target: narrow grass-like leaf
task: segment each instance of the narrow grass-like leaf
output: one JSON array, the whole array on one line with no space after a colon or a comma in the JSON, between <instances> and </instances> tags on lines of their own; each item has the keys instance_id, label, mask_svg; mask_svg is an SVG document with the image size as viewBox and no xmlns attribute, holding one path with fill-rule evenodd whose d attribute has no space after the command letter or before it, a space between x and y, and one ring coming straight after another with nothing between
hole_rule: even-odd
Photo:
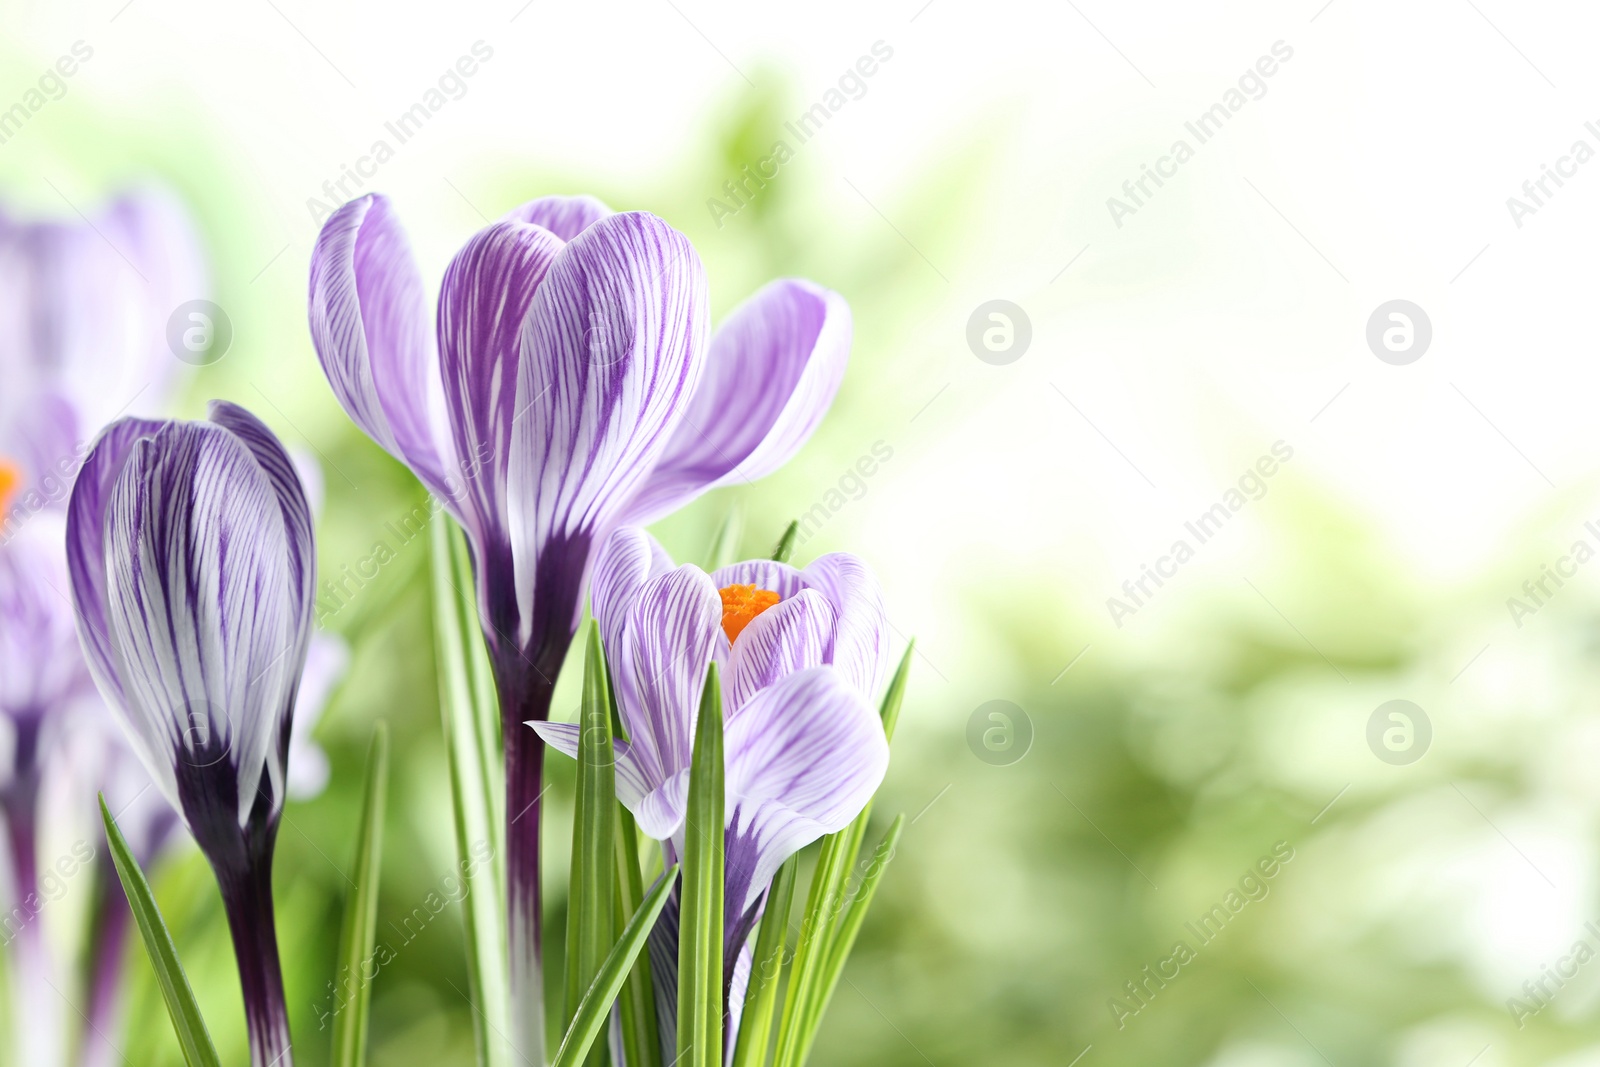
<instances>
[{"instance_id":1,"label":"narrow grass-like leaf","mask_svg":"<svg viewBox=\"0 0 1600 1067\"><path fill-rule=\"evenodd\" d=\"M826 978L838 945L847 879L856 865L872 806L870 800L851 825L823 840L811 886L780 1022L775 1067L800 1067L813 1040L832 987ZM902 707L915 641L909 643L888 688L880 712L887 739L892 739Z\"/></svg>"},{"instance_id":2,"label":"narrow grass-like leaf","mask_svg":"<svg viewBox=\"0 0 1600 1067\"><path fill-rule=\"evenodd\" d=\"M476 1011L472 1012L478 1067L512 1067L514 1054L505 1035L510 1034L509 962L503 868L503 763L498 705L477 612L474 581L465 539L453 521L440 514L432 524L433 585L438 678L459 864L465 886L462 902L470 990Z\"/></svg>"},{"instance_id":3,"label":"narrow grass-like leaf","mask_svg":"<svg viewBox=\"0 0 1600 1067\"><path fill-rule=\"evenodd\" d=\"M772 557L773 561L788 563L796 546L799 527L798 520L791 522L782 535L775 549Z\"/></svg>"},{"instance_id":4,"label":"narrow grass-like leaf","mask_svg":"<svg viewBox=\"0 0 1600 1067\"><path fill-rule=\"evenodd\" d=\"M647 958L642 957L630 970L618 1002L624 1062L630 1067L661 1067L662 1061L653 981ZM617 868L616 914L619 927L641 905L645 886L639 860L639 847L635 821L627 810L618 805L616 842Z\"/></svg>"},{"instance_id":5,"label":"narrow grass-like leaf","mask_svg":"<svg viewBox=\"0 0 1600 1067\"><path fill-rule=\"evenodd\" d=\"M675 865L664 873L633 915L590 987L581 1000L553 1061L551 1067L576 1067L584 1062L591 1046L606 1024L611 1006L636 963L677 879L679 868Z\"/></svg>"},{"instance_id":6,"label":"narrow grass-like leaf","mask_svg":"<svg viewBox=\"0 0 1600 1067\"><path fill-rule=\"evenodd\" d=\"M220 1067L220 1061L176 951L175 945L160 913L149 885L119 829L101 794L100 803L109 848L115 868L142 937L187 1064L191 1067ZM19 1025L30 1025L30 1020L18 1020Z\"/></svg>"},{"instance_id":7,"label":"narrow grass-like leaf","mask_svg":"<svg viewBox=\"0 0 1600 1067\"><path fill-rule=\"evenodd\" d=\"M734 1067L761 1067L765 1064L770 1043L773 1015L787 948L788 915L791 910L798 870L799 857L795 854L781 866L770 887L753 957L751 974L745 998L733 1063Z\"/></svg>"},{"instance_id":8,"label":"narrow grass-like leaf","mask_svg":"<svg viewBox=\"0 0 1600 1067\"><path fill-rule=\"evenodd\" d=\"M606 665L597 624L590 623L586 645L584 682L581 706L576 801L569 896L566 959L567 975L566 1023L570 1022L584 991L590 987L613 946L616 884L616 830L615 757L613 748L612 717ZM610 1060L604 1041L589 1054L588 1067L601 1067Z\"/></svg>"},{"instance_id":9,"label":"narrow grass-like leaf","mask_svg":"<svg viewBox=\"0 0 1600 1067\"><path fill-rule=\"evenodd\" d=\"M677 1020L677 1063L684 1067L723 1067L724 837L724 743L720 687L716 663L710 664L698 716L690 767L683 862L684 881L681 902Z\"/></svg>"},{"instance_id":10,"label":"narrow grass-like leaf","mask_svg":"<svg viewBox=\"0 0 1600 1067\"><path fill-rule=\"evenodd\" d=\"M801 1062L808 1055L824 1014L838 983L884 872L892 859L905 824L905 815L897 816L875 850L872 861L853 894L847 894L847 902L833 939L829 957L823 967L816 1007L801 1052Z\"/></svg>"},{"instance_id":11,"label":"narrow grass-like leaf","mask_svg":"<svg viewBox=\"0 0 1600 1067\"><path fill-rule=\"evenodd\" d=\"M335 1014L331 1060L334 1067L361 1067L366 1060L371 983L364 977L375 941L388 770L388 737L386 723L378 722L370 748L354 866L354 887L347 899L340 938L340 974L352 976L356 990L342 1011Z\"/></svg>"},{"instance_id":12,"label":"narrow grass-like leaf","mask_svg":"<svg viewBox=\"0 0 1600 1067\"><path fill-rule=\"evenodd\" d=\"M708 553L706 571L711 572L737 562L743 524L740 509L736 505L731 507L715 534Z\"/></svg>"}]
</instances>

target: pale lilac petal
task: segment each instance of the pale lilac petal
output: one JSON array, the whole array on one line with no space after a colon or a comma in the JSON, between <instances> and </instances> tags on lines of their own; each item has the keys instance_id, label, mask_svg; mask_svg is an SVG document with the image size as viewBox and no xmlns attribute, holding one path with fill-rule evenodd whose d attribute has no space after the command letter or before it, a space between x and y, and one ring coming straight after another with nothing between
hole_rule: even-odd
<instances>
[{"instance_id":1,"label":"pale lilac petal","mask_svg":"<svg viewBox=\"0 0 1600 1067\"><path fill-rule=\"evenodd\" d=\"M409 466L433 493L455 506L451 475L457 461L443 426L442 387L435 344L421 279L405 235L386 197L374 194L344 204L325 222L312 255L310 290L310 326L313 342L330 385L347 414L380 446Z\"/></svg>"},{"instance_id":2,"label":"pale lilac petal","mask_svg":"<svg viewBox=\"0 0 1600 1067\"><path fill-rule=\"evenodd\" d=\"M349 666L350 652L347 643L337 635L319 632L312 635L308 645L305 667L300 680L289 741L287 792L290 798L303 801L317 797L327 785L331 769L326 755L312 736L331 699L333 692L344 679Z\"/></svg>"},{"instance_id":3,"label":"pale lilac petal","mask_svg":"<svg viewBox=\"0 0 1600 1067\"><path fill-rule=\"evenodd\" d=\"M804 590L767 609L747 624L732 645L726 684L728 716L730 720L739 715L756 693L797 671L826 664L833 647L837 614L828 599L814 590Z\"/></svg>"},{"instance_id":4,"label":"pale lilac petal","mask_svg":"<svg viewBox=\"0 0 1600 1067\"><path fill-rule=\"evenodd\" d=\"M157 433L163 423L132 418L120 420L105 429L95 442L73 486L68 513L66 548L77 627L92 675L101 691L113 702L126 706L111 639L107 598L106 514L113 489L136 442Z\"/></svg>"},{"instance_id":5,"label":"pale lilac petal","mask_svg":"<svg viewBox=\"0 0 1600 1067\"><path fill-rule=\"evenodd\" d=\"M106 538L109 626L130 725L143 743L153 776L200 834L218 829L228 814L242 827L249 817L263 770L270 761L273 804L282 805L282 727L302 667L290 549L279 491L249 448L225 428L208 423L172 423L135 443L110 497ZM235 795L219 796L214 787L222 764L235 779Z\"/></svg>"},{"instance_id":6,"label":"pale lilac petal","mask_svg":"<svg viewBox=\"0 0 1600 1067\"><path fill-rule=\"evenodd\" d=\"M808 587L801 572L788 564L769 560L750 560L736 563L720 568L712 573L712 581L719 590L735 585L752 585L759 589L775 592L784 600L792 598Z\"/></svg>"},{"instance_id":7,"label":"pale lilac petal","mask_svg":"<svg viewBox=\"0 0 1600 1067\"><path fill-rule=\"evenodd\" d=\"M652 215L631 213L608 216L588 227L564 247L541 284L525 322L510 473L510 523L522 644L538 647L552 634L572 633L581 614L591 552L618 523L620 510L655 464L698 379L704 361L707 314L704 270L688 239Z\"/></svg>"},{"instance_id":8,"label":"pale lilac petal","mask_svg":"<svg viewBox=\"0 0 1600 1067\"><path fill-rule=\"evenodd\" d=\"M618 800L631 812L637 813L647 809L647 799L656 787L640 763L630 743L616 738L613 743L615 756L616 791ZM580 724L534 720L523 724L533 729L546 744L574 759L578 757L581 734Z\"/></svg>"},{"instance_id":9,"label":"pale lilac petal","mask_svg":"<svg viewBox=\"0 0 1600 1067\"><path fill-rule=\"evenodd\" d=\"M618 704L637 760L653 791L666 785L690 766L693 727L710 663L722 640L720 599L705 573L688 564L645 583L630 610L624 636L629 692L636 695L636 704ZM642 829L648 815L652 825L644 831L657 839L667 836L682 819L681 793L675 789L656 798L658 809L639 815Z\"/></svg>"},{"instance_id":10,"label":"pale lilac petal","mask_svg":"<svg viewBox=\"0 0 1600 1067\"><path fill-rule=\"evenodd\" d=\"M31 718L63 710L68 703L92 688L76 636L66 563L61 548L65 523L59 514L37 516L0 547L0 717Z\"/></svg>"},{"instance_id":11,"label":"pale lilac petal","mask_svg":"<svg viewBox=\"0 0 1600 1067\"><path fill-rule=\"evenodd\" d=\"M210 421L228 430L248 449L267 477L278 500L288 540L288 560L290 567L293 616L298 634L295 662L304 660L310 635L315 596L316 562L311 507L293 460L278 438L251 411L227 402L215 401L210 404L208 415Z\"/></svg>"},{"instance_id":12,"label":"pale lilac petal","mask_svg":"<svg viewBox=\"0 0 1600 1067\"><path fill-rule=\"evenodd\" d=\"M805 568L802 576L809 586L822 592L833 604L838 615L838 625L830 661L869 700L876 699L888 666L889 646L889 628L881 586L868 566L858 557L845 553L834 553L820 557Z\"/></svg>"},{"instance_id":13,"label":"pale lilac petal","mask_svg":"<svg viewBox=\"0 0 1600 1067\"><path fill-rule=\"evenodd\" d=\"M752 482L774 472L798 452L824 417L841 383L848 359L852 330L849 306L841 296L805 280L785 279L770 283L734 312L712 336L706 373L657 467L629 507L628 521L645 524L672 512L704 492L720 486Z\"/></svg>"},{"instance_id":14,"label":"pale lilac petal","mask_svg":"<svg viewBox=\"0 0 1600 1067\"><path fill-rule=\"evenodd\" d=\"M487 543L504 543L506 483L513 423L518 411L516 394L522 325L541 283L564 243L539 227L504 221L478 232L458 253L445 273L439 300L440 363L456 454L462 458L461 477Z\"/></svg>"},{"instance_id":15,"label":"pale lilac petal","mask_svg":"<svg viewBox=\"0 0 1600 1067\"><path fill-rule=\"evenodd\" d=\"M572 196L548 196L529 201L508 213L503 220L537 225L552 233L564 242L570 241L589 226L615 213L607 206L591 195Z\"/></svg>"},{"instance_id":16,"label":"pale lilac petal","mask_svg":"<svg viewBox=\"0 0 1600 1067\"><path fill-rule=\"evenodd\" d=\"M728 836L727 843L727 892L730 914L741 914L754 905L780 866L792 854L823 835L841 830L863 810L887 772L889 749L879 718L860 693L833 668L817 667L793 674L758 694L744 712L728 724L726 739Z\"/></svg>"}]
</instances>

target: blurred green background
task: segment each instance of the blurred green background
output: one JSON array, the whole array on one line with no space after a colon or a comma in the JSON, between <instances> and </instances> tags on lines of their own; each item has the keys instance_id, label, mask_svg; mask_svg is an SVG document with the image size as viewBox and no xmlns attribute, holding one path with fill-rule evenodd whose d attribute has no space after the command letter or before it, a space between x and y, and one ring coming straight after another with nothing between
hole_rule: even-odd
<instances>
[{"instance_id":1,"label":"blurred green background","mask_svg":"<svg viewBox=\"0 0 1600 1067\"><path fill-rule=\"evenodd\" d=\"M769 151L776 130L810 101L785 75L757 69L754 82L683 137L678 168L620 171L518 149L462 169L452 215L401 200L402 219L455 240L535 194L588 191L619 208L653 210L689 235L706 261L719 316L772 276L807 275L845 294L856 314L853 365L834 410L800 458L758 486L715 492L654 531L678 560L701 560L730 508L744 516L744 556L766 555L787 521L826 500L829 519L801 544L799 562L836 548L861 552L883 573L899 638L922 637L891 772L875 811L878 832L901 810L913 818L834 1003L813 1063L833 1065L1113 1065L1600 1064L1600 967L1581 969L1520 1027L1507 1003L1582 937L1596 906L1597 599L1575 591L1538 615L1536 641L1506 628L1503 601L1580 527L1584 493L1560 493L1464 581L1424 575L1338 487L1293 464L1252 512L1245 581L1225 566L1186 572L1135 641L1106 621L1104 601L1117 585L1048 565L1085 544L1082 531L1016 525L1005 501L1064 496L1055 456L1015 450L932 477L969 410L1014 404L999 376L969 361L935 264L959 262L976 240L1007 145L1005 117L957 121L894 195L888 233L873 209L830 210L841 193L802 158L720 228L705 197ZM0 155L0 194L22 210L66 215L136 181L175 187L199 218L236 340L224 360L193 375L181 413L196 417L213 396L239 401L321 462L326 489L318 553L324 578L370 557L381 539L396 557L327 621L353 648L350 671L315 733L334 770L325 794L287 808L276 861L280 932L299 1063L327 1062L320 1013L329 993L366 748L376 721L389 723L395 751L378 937L397 949L374 986L373 1067L469 1063L472 1031L458 909L452 905L413 939L398 924L440 888L455 862L433 666L426 538L398 547L386 529L424 501L416 480L358 433L332 399L308 341L303 294L311 235L302 219L290 238L252 199L253 178L204 109L176 88L160 108L121 109L109 93L70 95ZM244 1062L242 1018L221 905L204 861L186 845L156 872L159 896L226 1062ZM1433 716L1432 749L1401 767L1377 760L1364 739L1369 714L1387 699L1411 699ZM141 951L126 968L135 991L126 1061L163 1067L182 1062ZM1114 315L1129 264L1091 260L1082 295L1010 292L1051 309L1035 326L1080 315ZM550 930L562 930L571 768L554 757L547 819ZM1242 419L1199 449L1222 489L1277 436ZM1013 752L970 742L974 713L992 699L1014 704ZM845 472L882 442L893 457L861 484ZM423 240L423 273L436 285L450 242ZM1220 904L1228 922L1206 939L1192 927ZM33 70L35 55L0 48L5 70ZM569 716L576 699L570 663L556 705ZM1069 447L1101 449L1087 432ZM1098 506L1072 497L1064 514Z\"/></svg>"}]
</instances>

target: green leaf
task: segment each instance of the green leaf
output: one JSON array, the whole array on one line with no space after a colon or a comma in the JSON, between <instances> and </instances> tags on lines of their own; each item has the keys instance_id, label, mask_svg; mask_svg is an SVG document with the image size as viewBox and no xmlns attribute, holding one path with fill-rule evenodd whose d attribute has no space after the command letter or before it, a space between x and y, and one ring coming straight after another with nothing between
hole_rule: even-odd
<instances>
[{"instance_id":1,"label":"green leaf","mask_svg":"<svg viewBox=\"0 0 1600 1067\"><path fill-rule=\"evenodd\" d=\"M512 1067L514 1053L506 1036L511 1030L503 848L503 762L499 712L491 670L482 638L469 554L462 534L454 522L440 514L431 525L437 668L459 864L466 890L462 901L470 992L476 1010L472 1012L478 1067Z\"/></svg>"},{"instance_id":2,"label":"green leaf","mask_svg":"<svg viewBox=\"0 0 1600 1067\"><path fill-rule=\"evenodd\" d=\"M698 716L690 767L683 862L684 882L681 903L677 1020L678 1062L683 1067L723 1067L724 813L724 748L721 693L716 663L710 664Z\"/></svg>"},{"instance_id":3,"label":"green leaf","mask_svg":"<svg viewBox=\"0 0 1600 1067\"><path fill-rule=\"evenodd\" d=\"M844 894L849 874L856 865L872 806L870 800L855 820L843 830L824 839L813 878L780 1022L775 1067L799 1067L805 1060L849 949L839 954L842 914L846 905ZM892 740L902 706L915 644L912 640L905 651L888 688L880 712L887 739ZM838 972L832 969L837 954Z\"/></svg>"},{"instance_id":4,"label":"green leaf","mask_svg":"<svg viewBox=\"0 0 1600 1067\"><path fill-rule=\"evenodd\" d=\"M586 644L584 686L581 706L576 801L569 896L567 942L567 1024L583 992L589 988L613 946L616 899L616 793L611 707L606 665L597 624L591 623ZM601 1067L610 1060L604 1042L590 1054L589 1067Z\"/></svg>"},{"instance_id":5,"label":"green leaf","mask_svg":"<svg viewBox=\"0 0 1600 1067\"><path fill-rule=\"evenodd\" d=\"M660 878L634 914L588 990L579 1003L572 1021L550 1067L579 1067L608 1019L610 1008L621 990L630 970L634 968L676 880L679 868L675 865Z\"/></svg>"},{"instance_id":6,"label":"green leaf","mask_svg":"<svg viewBox=\"0 0 1600 1067\"><path fill-rule=\"evenodd\" d=\"M652 976L647 958L640 958L630 971L618 1002L625 1064L629 1067L661 1067L661 1052ZM616 901L618 925L639 908L644 894L644 883L639 861L639 846L635 822L630 813L618 804L616 846L618 871Z\"/></svg>"},{"instance_id":7,"label":"green leaf","mask_svg":"<svg viewBox=\"0 0 1600 1067\"><path fill-rule=\"evenodd\" d=\"M775 549L772 557L773 561L788 563L796 545L799 526L798 520L791 522L782 535Z\"/></svg>"},{"instance_id":8,"label":"green leaf","mask_svg":"<svg viewBox=\"0 0 1600 1067\"><path fill-rule=\"evenodd\" d=\"M835 933L829 957L823 968L813 1022L801 1053L803 1061L820 1026L820 1022L836 988L884 872L893 857L906 819L902 814L897 816L875 850L872 861L853 895L849 895L848 903Z\"/></svg>"},{"instance_id":9,"label":"green leaf","mask_svg":"<svg viewBox=\"0 0 1600 1067\"><path fill-rule=\"evenodd\" d=\"M108 843L115 868L142 937L187 1064L191 1067L221 1067L219 1059L178 956L170 933L160 913L149 885L111 814L102 793L100 803Z\"/></svg>"},{"instance_id":10,"label":"green leaf","mask_svg":"<svg viewBox=\"0 0 1600 1067\"><path fill-rule=\"evenodd\" d=\"M362 811L358 825L354 880L355 886L346 903L340 939L340 973L355 976L355 991L344 1010L335 1014L331 1061L334 1067L361 1067L366 1060L371 984L363 978L375 941L388 770L388 737L386 723L378 722L370 748Z\"/></svg>"},{"instance_id":11,"label":"green leaf","mask_svg":"<svg viewBox=\"0 0 1600 1067\"><path fill-rule=\"evenodd\" d=\"M795 854L781 866L772 883L757 939L735 1052L734 1067L760 1067L765 1063L771 1036L772 1019L787 946L788 919L797 879L799 857Z\"/></svg>"},{"instance_id":12,"label":"green leaf","mask_svg":"<svg viewBox=\"0 0 1600 1067\"><path fill-rule=\"evenodd\" d=\"M740 509L735 504L728 512L713 538L708 555L706 568L708 573L737 562L743 524Z\"/></svg>"}]
</instances>

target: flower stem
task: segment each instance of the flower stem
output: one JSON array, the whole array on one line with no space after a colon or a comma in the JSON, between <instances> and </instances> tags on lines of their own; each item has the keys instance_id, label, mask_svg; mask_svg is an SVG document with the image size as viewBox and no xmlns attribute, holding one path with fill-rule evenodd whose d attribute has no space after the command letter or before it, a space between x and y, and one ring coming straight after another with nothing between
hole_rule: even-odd
<instances>
[{"instance_id":1,"label":"flower stem","mask_svg":"<svg viewBox=\"0 0 1600 1067\"><path fill-rule=\"evenodd\" d=\"M218 871L218 880L235 949L245 1009L253 1067L292 1067L291 1043L276 935L271 885L271 849L262 857L254 858L240 871Z\"/></svg>"},{"instance_id":2,"label":"flower stem","mask_svg":"<svg viewBox=\"0 0 1600 1067\"><path fill-rule=\"evenodd\" d=\"M543 788L543 743L525 722L548 719L556 678L571 638L535 653L532 663L521 658L497 671L506 759L506 822L508 931L510 952L513 1043L519 1055L528 1063L543 1062L546 1055L542 962L541 799Z\"/></svg>"}]
</instances>

